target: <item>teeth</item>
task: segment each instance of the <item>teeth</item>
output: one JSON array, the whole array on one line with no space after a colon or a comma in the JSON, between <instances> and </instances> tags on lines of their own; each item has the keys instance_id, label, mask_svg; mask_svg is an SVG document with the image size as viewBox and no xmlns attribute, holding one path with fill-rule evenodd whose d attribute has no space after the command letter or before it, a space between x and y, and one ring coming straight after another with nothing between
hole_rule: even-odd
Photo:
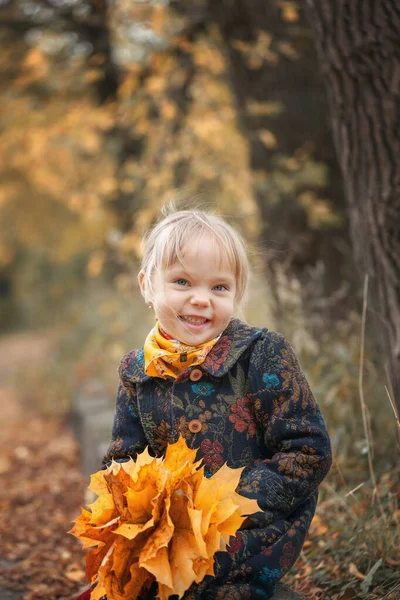
<instances>
[{"instance_id":1,"label":"teeth","mask_svg":"<svg viewBox=\"0 0 400 600\"><path fill-rule=\"evenodd\" d=\"M181 319L193 324L201 324L206 322L208 320L206 319L198 319L191 317L181 317Z\"/></svg>"}]
</instances>

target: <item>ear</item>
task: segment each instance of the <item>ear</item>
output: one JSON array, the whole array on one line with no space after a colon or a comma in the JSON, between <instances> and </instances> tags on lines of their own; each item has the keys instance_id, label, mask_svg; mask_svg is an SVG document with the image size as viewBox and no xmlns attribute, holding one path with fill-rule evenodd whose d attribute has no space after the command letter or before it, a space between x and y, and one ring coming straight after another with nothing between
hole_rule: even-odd
<instances>
[{"instance_id":1,"label":"ear","mask_svg":"<svg viewBox=\"0 0 400 600\"><path fill-rule=\"evenodd\" d=\"M141 293L145 300L146 302L147 300L145 292L145 274L143 270L142 270L138 273L138 277L137 278Z\"/></svg>"}]
</instances>

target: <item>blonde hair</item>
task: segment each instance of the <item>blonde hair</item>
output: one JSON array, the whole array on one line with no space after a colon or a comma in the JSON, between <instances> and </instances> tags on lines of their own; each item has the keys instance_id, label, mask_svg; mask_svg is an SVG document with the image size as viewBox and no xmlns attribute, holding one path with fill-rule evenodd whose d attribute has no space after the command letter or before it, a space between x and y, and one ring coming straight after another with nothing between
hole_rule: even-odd
<instances>
[{"instance_id":1,"label":"blonde hair","mask_svg":"<svg viewBox=\"0 0 400 600\"><path fill-rule=\"evenodd\" d=\"M143 256L140 270L144 273L143 281L145 302L149 302L152 289L152 276L155 271L167 268L177 261L184 265L184 248L203 235L212 235L226 255L235 277L236 285L235 302L238 308L242 309L246 296L249 274L249 266L244 239L237 231L219 216L199 209L176 210L170 206L163 209L162 213L164 218L148 231L143 238Z\"/></svg>"}]
</instances>

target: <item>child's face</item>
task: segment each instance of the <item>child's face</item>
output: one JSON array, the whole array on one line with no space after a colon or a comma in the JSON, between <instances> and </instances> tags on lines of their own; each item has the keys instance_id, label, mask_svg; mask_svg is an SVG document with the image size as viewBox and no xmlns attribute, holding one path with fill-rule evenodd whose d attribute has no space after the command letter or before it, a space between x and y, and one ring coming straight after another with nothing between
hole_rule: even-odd
<instances>
[{"instance_id":1,"label":"child's face","mask_svg":"<svg viewBox=\"0 0 400 600\"><path fill-rule=\"evenodd\" d=\"M202 236L183 252L184 267L179 261L165 269L153 275L153 296L151 300L158 320L162 329L174 338L188 345L199 345L216 337L226 328L233 315L235 303L236 282L231 266L216 242L211 236ZM139 281L142 287L140 274Z\"/></svg>"}]
</instances>

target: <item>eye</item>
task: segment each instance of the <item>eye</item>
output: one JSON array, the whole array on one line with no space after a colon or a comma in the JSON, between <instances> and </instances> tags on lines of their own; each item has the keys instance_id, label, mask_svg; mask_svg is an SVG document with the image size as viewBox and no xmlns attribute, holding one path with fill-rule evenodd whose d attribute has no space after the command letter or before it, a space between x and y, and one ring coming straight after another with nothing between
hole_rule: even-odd
<instances>
[{"instance_id":1,"label":"eye","mask_svg":"<svg viewBox=\"0 0 400 600\"><path fill-rule=\"evenodd\" d=\"M223 291L228 290L228 287L226 285L222 284L217 284L219 285L214 286L214 289L217 291Z\"/></svg>"},{"instance_id":2,"label":"eye","mask_svg":"<svg viewBox=\"0 0 400 600\"><path fill-rule=\"evenodd\" d=\"M188 285L188 281L186 279L180 278L178 279L177 279L173 282L176 283L178 285L183 286Z\"/></svg>"}]
</instances>

